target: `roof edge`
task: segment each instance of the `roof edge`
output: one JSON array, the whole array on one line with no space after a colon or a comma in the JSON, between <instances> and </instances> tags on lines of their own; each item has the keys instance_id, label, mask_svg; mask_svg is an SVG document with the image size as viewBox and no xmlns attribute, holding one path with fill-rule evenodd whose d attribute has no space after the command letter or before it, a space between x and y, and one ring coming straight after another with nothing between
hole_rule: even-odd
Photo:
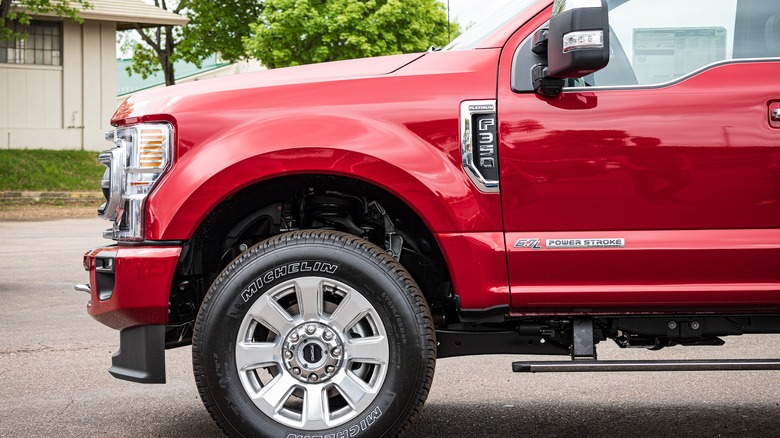
<instances>
[{"instance_id":1,"label":"roof edge","mask_svg":"<svg viewBox=\"0 0 780 438\"><path fill-rule=\"evenodd\" d=\"M74 8L78 10L78 15L85 20L96 21L107 21L116 22L119 30L135 29L137 27L178 26L186 25L190 20L186 17L146 3L141 0L87 0L93 7L87 9L78 4L73 4ZM56 14L51 13L41 14L27 11L30 15L38 17L57 18ZM27 8L20 8L15 5L14 9L24 10Z\"/></svg>"}]
</instances>

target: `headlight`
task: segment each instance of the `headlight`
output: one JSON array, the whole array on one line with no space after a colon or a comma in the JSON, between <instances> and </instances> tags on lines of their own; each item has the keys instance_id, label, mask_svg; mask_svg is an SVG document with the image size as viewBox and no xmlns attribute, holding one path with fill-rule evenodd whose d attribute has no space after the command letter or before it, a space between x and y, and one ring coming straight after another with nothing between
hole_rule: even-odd
<instances>
[{"instance_id":1,"label":"headlight","mask_svg":"<svg viewBox=\"0 0 780 438\"><path fill-rule=\"evenodd\" d=\"M158 123L122 127L107 133L106 139L115 143L116 147L101 154L99 160L108 167L101 184L107 199L98 211L99 217L114 221L114 227L106 232L105 237L117 240L143 240L143 202L156 182L170 165L172 130L171 125Z\"/></svg>"},{"instance_id":2,"label":"headlight","mask_svg":"<svg viewBox=\"0 0 780 438\"><path fill-rule=\"evenodd\" d=\"M123 129L117 130L118 145L126 151L125 160L125 168L128 175L127 184L127 193L136 194L146 194L165 169L168 161L169 154L168 150L170 129L169 125L140 125Z\"/></svg>"}]
</instances>

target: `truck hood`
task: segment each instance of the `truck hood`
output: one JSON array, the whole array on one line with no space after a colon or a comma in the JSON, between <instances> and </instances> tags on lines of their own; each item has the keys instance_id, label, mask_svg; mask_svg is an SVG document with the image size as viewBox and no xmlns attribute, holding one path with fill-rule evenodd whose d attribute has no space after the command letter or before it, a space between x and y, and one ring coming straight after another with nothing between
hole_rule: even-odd
<instances>
[{"instance_id":1,"label":"truck hood","mask_svg":"<svg viewBox=\"0 0 780 438\"><path fill-rule=\"evenodd\" d=\"M408 54L323 63L276 69L211 79L144 91L131 96L121 105L112 118L112 123L118 123L129 118L142 117L148 115L165 113L166 102L173 102L183 98L209 94L267 87L335 81L372 77L392 73L422 57L425 53Z\"/></svg>"}]
</instances>

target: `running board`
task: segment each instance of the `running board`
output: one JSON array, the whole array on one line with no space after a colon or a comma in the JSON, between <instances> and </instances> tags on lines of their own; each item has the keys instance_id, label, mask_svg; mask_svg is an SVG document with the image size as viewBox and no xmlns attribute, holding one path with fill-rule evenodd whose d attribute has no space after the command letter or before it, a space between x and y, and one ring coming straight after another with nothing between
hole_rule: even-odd
<instances>
[{"instance_id":1,"label":"running board","mask_svg":"<svg viewBox=\"0 0 780 438\"><path fill-rule=\"evenodd\" d=\"M709 371L780 370L780 360L772 359L752 359L750 360L667 360L645 361L609 361L587 360L560 361L512 362L512 371L517 372L528 372L532 373L545 372L596 372L657 371Z\"/></svg>"}]
</instances>

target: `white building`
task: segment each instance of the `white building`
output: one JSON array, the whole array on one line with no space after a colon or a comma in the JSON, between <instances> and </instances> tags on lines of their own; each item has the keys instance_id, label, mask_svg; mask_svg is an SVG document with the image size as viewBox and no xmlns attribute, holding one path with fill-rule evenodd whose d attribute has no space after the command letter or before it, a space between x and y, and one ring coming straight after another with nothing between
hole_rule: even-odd
<instances>
[{"instance_id":1,"label":"white building","mask_svg":"<svg viewBox=\"0 0 780 438\"><path fill-rule=\"evenodd\" d=\"M0 41L0 148L7 149L33 148L101 150L105 148L104 132L110 129L109 121L117 105L116 30L134 29L136 24L146 27L161 25L184 25L188 19L137 0L89 0L93 8L81 12L84 24L51 16L35 16L28 30L29 38L25 41Z\"/></svg>"}]
</instances>

